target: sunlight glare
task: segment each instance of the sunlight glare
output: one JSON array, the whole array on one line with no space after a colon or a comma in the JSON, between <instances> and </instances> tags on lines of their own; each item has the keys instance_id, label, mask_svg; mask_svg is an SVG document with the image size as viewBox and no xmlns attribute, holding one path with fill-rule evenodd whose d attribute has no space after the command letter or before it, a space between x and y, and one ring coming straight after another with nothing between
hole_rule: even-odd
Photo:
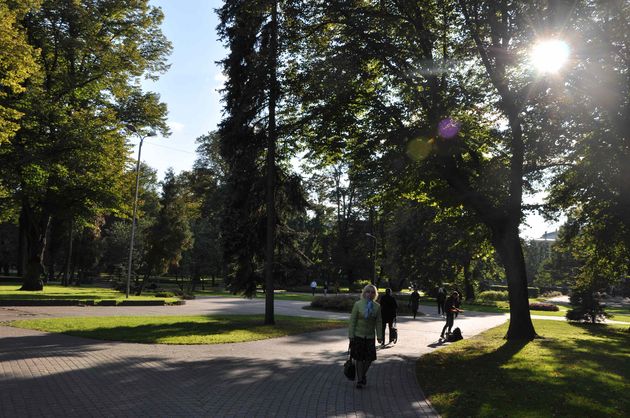
<instances>
[{"instance_id":1,"label":"sunlight glare","mask_svg":"<svg viewBox=\"0 0 630 418\"><path fill-rule=\"evenodd\" d=\"M548 40L540 41L533 47L530 58L533 65L540 73L555 73L559 71L562 66L566 63L569 57L569 47L566 42L556 39L550 39Z\"/></svg>"}]
</instances>

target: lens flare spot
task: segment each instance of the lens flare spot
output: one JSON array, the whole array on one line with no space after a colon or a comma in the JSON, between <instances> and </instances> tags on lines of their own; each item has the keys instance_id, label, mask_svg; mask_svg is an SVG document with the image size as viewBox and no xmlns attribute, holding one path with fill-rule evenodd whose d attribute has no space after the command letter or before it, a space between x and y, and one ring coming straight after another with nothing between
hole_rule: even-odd
<instances>
[{"instance_id":1,"label":"lens flare spot","mask_svg":"<svg viewBox=\"0 0 630 418\"><path fill-rule=\"evenodd\" d=\"M419 161L424 159L428 157L431 152L432 146L431 140L428 141L423 139L417 138L419 139L414 139L408 142L407 147L407 155L415 161Z\"/></svg>"},{"instance_id":2,"label":"lens flare spot","mask_svg":"<svg viewBox=\"0 0 630 418\"><path fill-rule=\"evenodd\" d=\"M570 49L567 43L558 39L550 39L537 42L532 49L530 59L533 66L541 73L556 73L561 69L568 60L570 53Z\"/></svg>"},{"instance_id":3,"label":"lens flare spot","mask_svg":"<svg viewBox=\"0 0 630 418\"><path fill-rule=\"evenodd\" d=\"M459 132L461 128L461 123L450 118L446 118L439 122L438 127L438 132L439 136L446 139L450 139L456 136Z\"/></svg>"}]
</instances>

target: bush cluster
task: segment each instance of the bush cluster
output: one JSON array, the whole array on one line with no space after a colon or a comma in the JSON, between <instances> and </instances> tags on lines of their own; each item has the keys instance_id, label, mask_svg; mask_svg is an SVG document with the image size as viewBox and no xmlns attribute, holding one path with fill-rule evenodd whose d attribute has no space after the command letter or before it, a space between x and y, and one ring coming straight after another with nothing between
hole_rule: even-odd
<instances>
[{"instance_id":1,"label":"bush cluster","mask_svg":"<svg viewBox=\"0 0 630 418\"><path fill-rule=\"evenodd\" d=\"M354 304L358 299L358 296L342 295L333 295L329 296L315 296L311 303L311 307L319 309L329 310L343 312L351 312Z\"/></svg>"},{"instance_id":2,"label":"bush cluster","mask_svg":"<svg viewBox=\"0 0 630 418\"><path fill-rule=\"evenodd\" d=\"M505 301L509 300L509 298L507 290L502 291L498 290L490 290L488 291L484 291L479 293L476 298L476 301L482 302L493 301Z\"/></svg>"},{"instance_id":3,"label":"bush cluster","mask_svg":"<svg viewBox=\"0 0 630 418\"><path fill-rule=\"evenodd\" d=\"M542 297L547 298L551 298L555 297L562 296L562 293L559 291L547 291L542 294Z\"/></svg>"},{"instance_id":4,"label":"bush cluster","mask_svg":"<svg viewBox=\"0 0 630 418\"><path fill-rule=\"evenodd\" d=\"M529 306L530 310L547 311L559 311L559 307L556 305L551 303L547 303L535 302L534 303L530 303Z\"/></svg>"},{"instance_id":5,"label":"bush cluster","mask_svg":"<svg viewBox=\"0 0 630 418\"><path fill-rule=\"evenodd\" d=\"M541 290L537 287L528 287L527 289L529 298L535 298L539 297L540 291ZM498 291L508 291L508 286L502 285L491 285L489 290Z\"/></svg>"}]
</instances>

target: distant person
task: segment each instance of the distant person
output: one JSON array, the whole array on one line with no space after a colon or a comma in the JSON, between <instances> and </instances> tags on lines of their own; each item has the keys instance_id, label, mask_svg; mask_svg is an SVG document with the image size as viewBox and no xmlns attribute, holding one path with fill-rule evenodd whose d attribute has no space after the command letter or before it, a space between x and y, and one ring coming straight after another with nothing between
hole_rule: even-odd
<instances>
[{"instance_id":1,"label":"distant person","mask_svg":"<svg viewBox=\"0 0 630 418\"><path fill-rule=\"evenodd\" d=\"M398 305L396 300L392 294L391 288L387 288L385 293L380 300L382 320L383 338L383 346L385 341L385 334L386 328L389 324L389 331L390 341L392 341L392 333L393 323L396 318L397 314Z\"/></svg>"},{"instance_id":2,"label":"distant person","mask_svg":"<svg viewBox=\"0 0 630 418\"><path fill-rule=\"evenodd\" d=\"M335 294L339 294L340 288L339 282L337 281L336 280L334 284Z\"/></svg>"},{"instance_id":3,"label":"distant person","mask_svg":"<svg viewBox=\"0 0 630 418\"><path fill-rule=\"evenodd\" d=\"M419 302L420 296L418 291L414 288L412 293L410 297L410 307L411 311L413 314L413 318L416 319L416 317L419 307Z\"/></svg>"},{"instance_id":4,"label":"distant person","mask_svg":"<svg viewBox=\"0 0 630 418\"><path fill-rule=\"evenodd\" d=\"M328 289L328 281L324 281L323 289L324 295L325 296L327 295Z\"/></svg>"},{"instance_id":5,"label":"distant person","mask_svg":"<svg viewBox=\"0 0 630 418\"><path fill-rule=\"evenodd\" d=\"M314 279L310 284L311 292L312 290L312 294L314 297L317 287L317 283Z\"/></svg>"},{"instance_id":6,"label":"distant person","mask_svg":"<svg viewBox=\"0 0 630 418\"><path fill-rule=\"evenodd\" d=\"M459 297L459 293L455 290L450 296L446 298L443 308L446 313L446 322L442 330L440 338L445 338L445 332L449 332L447 333L450 334L453 326L455 314L457 312L461 312L461 310L456 307Z\"/></svg>"},{"instance_id":7,"label":"distant person","mask_svg":"<svg viewBox=\"0 0 630 418\"><path fill-rule=\"evenodd\" d=\"M364 387L367 382L366 378L367 372L371 364L376 358L375 335L378 342L382 343L383 339L382 326L381 306L375 301L378 295L375 285L368 285L363 288L360 300L354 304L350 318L349 329L348 333L350 341L351 353L351 358L355 360L357 373L356 377L357 381L356 387L359 389Z\"/></svg>"},{"instance_id":8,"label":"distant person","mask_svg":"<svg viewBox=\"0 0 630 418\"><path fill-rule=\"evenodd\" d=\"M438 315L440 315L444 316L445 314L444 308L444 304L446 300L446 293L445 289L441 286L438 288L436 300L438 309Z\"/></svg>"}]
</instances>

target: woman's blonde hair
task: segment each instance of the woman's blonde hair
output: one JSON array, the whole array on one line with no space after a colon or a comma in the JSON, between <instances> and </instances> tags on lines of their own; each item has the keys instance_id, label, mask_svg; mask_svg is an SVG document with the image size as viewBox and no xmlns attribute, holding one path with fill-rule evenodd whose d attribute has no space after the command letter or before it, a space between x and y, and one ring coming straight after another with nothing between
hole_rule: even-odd
<instances>
[{"instance_id":1,"label":"woman's blonde hair","mask_svg":"<svg viewBox=\"0 0 630 418\"><path fill-rule=\"evenodd\" d=\"M374 293L375 294L374 299L375 301L378 297L378 292L377 288L373 285L371 284L367 284L363 289L361 295L361 299L367 299L365 295L368 290L372 290Z\"/></svg>"}]
</instances>

